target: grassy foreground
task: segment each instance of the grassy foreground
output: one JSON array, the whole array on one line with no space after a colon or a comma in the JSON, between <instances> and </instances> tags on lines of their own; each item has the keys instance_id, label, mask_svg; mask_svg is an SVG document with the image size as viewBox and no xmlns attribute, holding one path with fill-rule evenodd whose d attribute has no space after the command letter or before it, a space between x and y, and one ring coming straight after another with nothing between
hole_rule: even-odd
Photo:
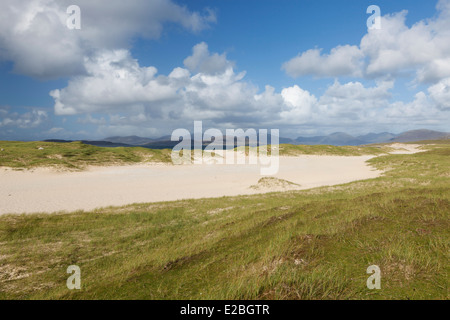
<instances>
[{"instance_id":1,"label":"grassy foreground","mask_svg":"<svg viewBox=\"0 0 450 320\"><path fill-rule=\"evenodd\" d=\"M429 147L428 151L412 155L388 155L370 159L373 166L387 170L383 177L331 187L271 194L133 205L122 207L115 207L89 212L0 216L0 299L7 299L449 299L449 274L450 147L448 143ZM67 266L76 264L81 268L81 290L67 290ZM366 268L377 264L381 270L381 290L368 290Z\"/></svg>"}]
</instances>

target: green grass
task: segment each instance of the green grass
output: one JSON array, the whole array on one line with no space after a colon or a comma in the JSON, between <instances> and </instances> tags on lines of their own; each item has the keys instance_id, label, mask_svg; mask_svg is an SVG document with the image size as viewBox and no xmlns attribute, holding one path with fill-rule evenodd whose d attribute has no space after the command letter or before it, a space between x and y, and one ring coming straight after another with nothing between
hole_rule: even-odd
<instances>
[{"instance_id":1,"label":"green grass","mask_svg":"<svg viewBox=\"0 0 450 320\"><path fill-rule=\"evenodd\" d=\"M381 144L377 145L357 146L343 146L321 145L303 145L281 144L280 143L278 151L280 156L316 155L325 155L348 156L375 155L383 154L393 150L387 145ZM259 153L259 147L253 147L249 148L248 146L244 147L235 148L243 152L244 148L247 155L250 151ZM271 147L270 144L267 148L268 155L271 155Z\"/></svg>"},{"instance_id":2,"label":"green grass","mask_svg":"<svg viewBox=\"0 0 450 320\"><path fill-rule=\"evenodd\" d=\"M428 140L424 140L413 142L405 142L405 144L420 144L431 145L429 144L436 145L448 145L450 142L449 143L450 138L445 138L447 139Z\"/></svg>"},{"instance_id":3,"label":"green grass","mask_svg":"<svg viewBox=\"0 0 450 320\"><path fill-rule=\"evenodd\" d=\"M105 165L135 163L146 161L157 162L171 162L171 150L167 149L160 150L156 150L138 147L122 147L112 148L98 147L77 142L65 143L35 141L31 142L7 141L0 141L0 156L0 166L11 167L17 169L28 169L36 167L49 166L79 170L84 168L89 165Z\"/></svg>"},{"instance_id":4,"label":"green grass","mask_svg":"<svg viewBox=\"0 0 450 320\"><path fill-rule=\"evenodd\" d=\"M448 299L449 270L450 144L443 144L426 152L409 155L388 155L372 158L370 164L387 171L383 177L336 186L308 190L247 196L192 200L112 207L89 212L0 216L0 298L5 299ZM73 263L81 268L81 290L68 290L66 286L66 268ZM368 290L366 268L375 264L381 268L381 290Z\"/></svg>"},{"instance_id":5,"label":"green grass","mask_svg":"<svg viewBox=\"0 0 450 320\"><path fill-rule=\"evenodd\" d=\"M144 162L156 162L171 163L171 149L165 149L160 150L138 147L117 147L113 148L88 145L78 141L69 143L47 142L35 141L31 142L9 141L0 141L0 160L0 167L7 167L17 169L30 169L38 167L56 167L61 169L78 170L84 170L86 166L107 165L115 164L117 165ZM385 153L391 149L386 146L366 146L362 147L344 146L340 147L316 145L316 146L282 144L279 147L279 154L283 156L292 156L304 154L313 155L332 155L353 156L370 154L375 155ZM245 151L248 153L248 146ZM194 152L192 149L192 157Z\"/></svg>"},{"instance_id":6,"label":"green grass","mask_svg":"<svg viewBox=\"0 0 450 320\"><path fill-rule=\"evenodd\" d=\"M377 155L381 154L386 153L392 149L385 145L375 146L342 146L320 145L299 145L281 144L279 151L280 155L294 156L303 154L310 155L329 155L348 156L371 155Z\"/></svg>"}]
</instances>

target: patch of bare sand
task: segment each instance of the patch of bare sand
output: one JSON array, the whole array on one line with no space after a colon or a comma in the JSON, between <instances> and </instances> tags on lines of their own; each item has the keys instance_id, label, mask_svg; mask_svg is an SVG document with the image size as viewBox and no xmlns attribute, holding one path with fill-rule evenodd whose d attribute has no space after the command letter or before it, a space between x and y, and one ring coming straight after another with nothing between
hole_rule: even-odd
<instances>
[{"instance_id":1,"label":"patch of bare sand","mask_svg":"<svg viewBox=\"0 0 450 320\"><path fill-rule=\"evenodd\" d=\"M34 169L30 171L0 170L0 214L11 213L53 212L60 211L90 210L101 207L125 205L135 203L167 201L184 199L244 195L276 191L307 189L323 186L330 186L353 181L378 177L383 172L375 170L365 162L373 156L354 156L350 157L305 155L294 157L280 157L279 170L277 174L267 179L260 175L260 165L222 165L218 164L190 165L173 165L144 163L127 166L91 167L84 171L72 172L63 172L45 168Z\"/></svg>"},{"instance_id":2,"label":"patch of bare sand","mask_svg":"<svg viewBox=\"0 0 450 320\"><path fill-rule=\"evenodd\" d=\"M419 152L424 151L422 148L422 145L416 144L408 144L399 143L395 143L388 145L390 147L396 150L389 152L391 154L411 154Z\"/></svg>"}]
</instances>

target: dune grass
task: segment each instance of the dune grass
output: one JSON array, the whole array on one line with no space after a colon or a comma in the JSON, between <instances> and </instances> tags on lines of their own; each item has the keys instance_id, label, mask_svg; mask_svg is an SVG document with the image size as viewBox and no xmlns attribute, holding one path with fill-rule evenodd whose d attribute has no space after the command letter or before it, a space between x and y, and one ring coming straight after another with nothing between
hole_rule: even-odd
<instances>
[{"instance_id":1,"label":"dune grass","mask_svg":"<svg viewBox=\"0 0 450 320\"><path fill-rule=\"evenodd\" d=\"M86 212L0 216L0 298L5 299L448 299L449 262L450 164L450 144L412 155L387 155L370 159L372 165L387 172L381 177L337 186L269 194L131 205L122 207L113 207ZM67 267L74 264L81 268L81 290L67 290ZM377 264L381 270L381 290L368 290L366 268Z\"/></svg>"},{"instance_id":2,"label":"dune grass","mask_svg":"<svg viewBox=\"0 0 450 320\"><path fill-rule=\"evenodd\" d=\"M386 153L392 150L389 146L385 145L371 146L372 145L364 146L342 146L320 145L302 145L280 144L279 151L280 155L294 156L303 154L312 155L326 155L349 156L372 155L377 155L381 154Z\"/></svg>"},{"instance_id":3,"label":"dune grass","mask_svg":"<svg viewBox=\"0 0 450 320\"><path fill-rule=\"evenodd\" d=\"M385 144L361 146L343 146L321 145L303 145L281 144L278 147L278 154L281 156L315 155L344 156L380 155L393 150L389 145ZM242 146L235 149L239 151L244 151L248 155L250 151L259 154L259 147L247 147ZM270 155L272 150L272 145L267 145L267 154Z\"/></svg>"},{"instance_id":4,"label":"dune grass","mask_svg":"<svg viewBox=\"0 0 450 320\"><path fill-rule=\"evenodd\" d=\"M8 167L16 169L29 169L46 166L72 170L83 170L88 166L129 164L143 162L153 162L172 163L170 149L151 149L139 147L100 147L84 144L79 141L69 143L47 142L35 141L31 142L11 141L0 141L0 167ZM332 155L353 156L370 154L375 155L385 153L391 149L386 146L366 146L362 147L344 146L340 147L319 145L315 146L283 144L279 146L279 155L284 156L292 156L304 154L317 155ZM242 147L236 149L241 151ZM245 151L248 153L248 146Z\"/></svg>"},{"instance_id":5,"label":"dune grass","mask_svg":"<svg viewBox=\"0 0 450 320\"><path fill-rule=\"evenodd\" d=\"M47 142L35 141L31 142L9 141L0 141L0 157L0 166L10 167L17 169L28 169L36 167L49 166L53 166L62 168L80 170L89 165L105 165L135 163L148 161L155 162L162 162L166 163L171 162L170 152L172 151L168 149L157 150L138 147L117 147L113 148L88 145L78 141L69 143Z\"/></svg>"}]
</instances>

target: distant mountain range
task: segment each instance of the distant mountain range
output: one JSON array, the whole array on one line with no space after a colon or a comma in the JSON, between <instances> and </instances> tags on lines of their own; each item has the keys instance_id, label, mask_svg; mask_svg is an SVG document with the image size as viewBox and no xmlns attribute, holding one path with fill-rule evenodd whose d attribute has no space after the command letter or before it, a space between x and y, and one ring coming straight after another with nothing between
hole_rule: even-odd
<instances>
[{"instance_id":1,"label":"distant mountain range","mask_svg":"<svg viewBox=\"0 0 450 320\"><path fill-rule=\"evenodd\" d=\"M387 132L379 133L371 133L364 135L354 136L341 132L337 132L326 136L304 137L298 137L295 141L296 144L304 144L311 145L322 144L339 146L344 145L349 145L353 146L377 143L404 142L411 142L425 140L429 140L449 138L450 134L449 132L442 132L423 129L413 130L404 132L399 134L395 134Z\"/></svg>"},{"instance_id":2,"label":"distant mountain range","mask_svg":"<svg viewBox=\"0 0 450 320\"><path fill-rule=\"evenodd\" d=\"M155 139L146 138L135 136L128 136L122 137L116 136L114 137L109 137L104 139L104 141L120 144L126 143L128 145L145 147L155 149L168 148L172 148L180 142L178 141L171 141L171 136L165 136ZM287 138L279 137L279 143L292 143L292 139ZM204 141L200 143L204 146L210 145L211 141ZM234 144L234 148L235 147L242 145L236 140ZM270 143L271 139L271 135L269 133L266 140ZM248 136L245 140L245 144L249 146L249 139ZM227 143L227 138L226 135L223 139L225 144ZM251 146L256 146L259 144L257 143L250 143ZM256 136L259 142L259 135ZM194 145L194 141L191 142L192 146ZM231 141L233 138L231 136Z\"/></svg>"},{"instance_id":3,"label":"distant mountain range","mask_svg":"<svg viewBox=\"0 0 450 320\"><path fill-rule=\"evenodd\" d=\"M400 134L393 140L396 142L408 142L424 140L446 139L450 139L450 133L448 132L443 132L421 129L423 130L417 130L407 131Z\"/></svg>"},{"instance_id":4,"label":"distant mountain range","mask_svg":"<svg viewBox=\"0 0 450 320\"><path fill-rule=\"evenodd\" d=\"M301 136L294 139L290 138L279 137L279 142L298 145L302 144L309 145L329 145L340 146L347 145L354 146L377 143L406 142L411 142L425 140L450 139L450 132L442 132L424 129L405 131L399 134L395 134L387 132L379 133L371 133L363 135L353 136L343 132L338 132L323 136L303 137ZM173 148L179 141L171 141L170 136L165 136L155 139L136 136L114 136L99 140L81 140L82 143L104 147L127 147L138 146L155 149ZM71 142L71 140L48 139L44 141L61 142ZM211 143L209 142L202 142L203 147ZM268 141L270 143L271 138L269 134ZM246 145L250 142L246 139ZM238 146L237 141L234 146Z\"/></svg>"},{"instance_id":5,"label":"distant mountain range","mask_svg":"<svg viewBox=\"0 0 450 320\"><path fill-rule=\"evenodd\" d=\"M281 137L279 139L280 143L315 145L319 144L340 146L345 145L349 145L353 146L377 143L404 142L410 142L424 140L428 140L450 138L450 132L442 132L423 129L408 131L399 134L395 134L387 132L379 133L371 133L363 135L353 136L343 132L338 132L323 136L303 137L301 136L294 139ZM136 136L129 136L125 137L109 137L103 140L115 143L123 143L136 146L138 145L148 147L175 146L178 142L170 141L170 136L166 136L156 139L144 138ZM270 142L270 135L268 139Z\"/></svg>"},{"instance_id":6,"label":"distant mountain range","mask_svg":"<svg viewBox=\"0 0 450 320\"><path fill-rule=\"evenodd\" d=\"M429 140L450 138L450 132L442 132L423 129L418 130L413 130L404 132L399 134L395 134L387 132L379 133L371 133L363 135L353 136L343 132L337 132L325 136L303 137L299 137L293 140L293 144L317 145L319 144L340 146L347 145L354 146L378 143L405 142L411 142L425 140Z\"/></svg>"}]
</instances>

